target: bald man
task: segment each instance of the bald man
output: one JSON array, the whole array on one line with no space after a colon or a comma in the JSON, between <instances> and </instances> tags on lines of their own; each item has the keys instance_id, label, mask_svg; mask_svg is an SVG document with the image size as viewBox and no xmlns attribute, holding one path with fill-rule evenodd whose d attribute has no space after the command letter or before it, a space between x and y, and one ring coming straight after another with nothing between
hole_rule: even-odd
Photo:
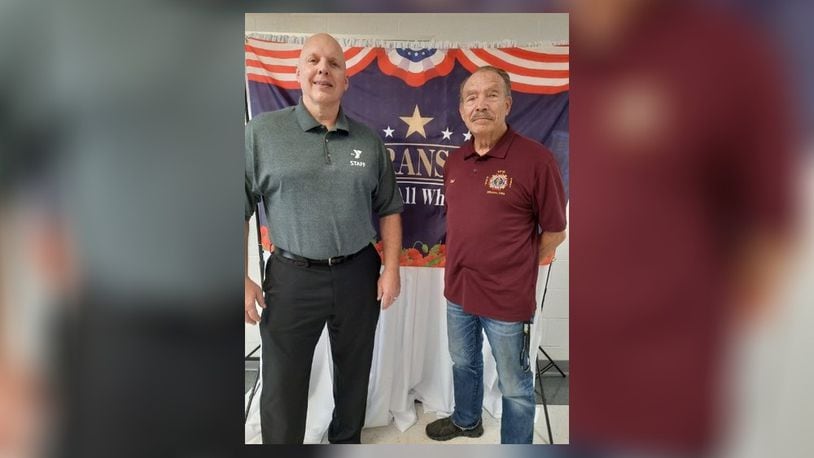
<instances>
[{"instance_id":1,"label":"bald man","mask_svg":"<svg viewBox=\"0 0 814 458\"><path fill-rule=\"evenodd\" d=\"M388 308L399 294L400 285L398 260L401 247L401 213L403 204L396 185L393 167L380 137L366 126L346 116L340 102L349 85L343 51L334 38L324 33L308 37L300 54L296 75L303 93L298 105L255 117L246 127L246 161L244 247L248 247L248 222L262 196L269 219L269 232L276 249L266 265L263 289L245 275L245 322L260 325L263 381L260 405L263 443L303 443L311 365L316 344L327 322L334 366L334 411L327 438L332 443L359 443L364 420L375 332L380 310ZM384 249L384 267L372 243L376 234L371 222L372 215L378 216Z\"/></svg>"}]
</instances>

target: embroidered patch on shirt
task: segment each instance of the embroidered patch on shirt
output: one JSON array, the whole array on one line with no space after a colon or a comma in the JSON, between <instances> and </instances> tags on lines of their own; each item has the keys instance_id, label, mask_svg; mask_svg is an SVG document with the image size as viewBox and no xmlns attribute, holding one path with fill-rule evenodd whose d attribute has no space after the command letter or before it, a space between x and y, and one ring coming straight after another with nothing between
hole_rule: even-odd
<instances>
[{"instance_id":1,"label":"embroidered patch on shirt","mask_svg":"<svg viewBox=\"0 0 814 458\"><path fill-rule=\"evenodd\" d=\"M350 160L349 162L351 166L360 167L366 167L366 163L364 161ZM355 159L360 159L361 155L362 155L363 151L357 149L353 149L353 151L350 155Z\"/></svg>"},{"instance_id":2,"label":"embroidered patch on shirt","mask_svg":"<svg viewBox=\"0 0 814 458\"><path fill-rule=\"evenodd\" d=\"M484 184L487 189L487 194L505 195L506 191L511 188L512 180L507 174L505 170L498 170L497 173L487 177Z\"/></svg>"}]
</instances>

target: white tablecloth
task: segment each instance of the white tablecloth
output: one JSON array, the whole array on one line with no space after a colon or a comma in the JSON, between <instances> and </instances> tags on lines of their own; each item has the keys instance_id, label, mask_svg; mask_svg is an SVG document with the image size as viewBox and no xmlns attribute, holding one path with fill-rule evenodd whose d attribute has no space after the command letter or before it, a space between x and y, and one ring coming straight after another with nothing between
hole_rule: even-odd
<instances>
[{"instance_id":1,"label":"white tablecloth","mask_svg":"<svg viewBox=\"0 0 814 458\"><path fill-rule=\"evenodd\" d=\"M443 268L401 267L402 289L398 300L381 314L376 332L374 354L370 377L365 427L386 426L392 421L400 431L405 431L417 421L414 400L421 400L425 411L435 411L444 416L451 414L454 405L452 375L452 362L447 348L446 301L443 295ZM324 330L316 348L312 370L306 426L305 443L319 443L326 434L334 405L332 394L332 367L327 330ZM500 418L502 409L494 359L488 341L484 337L484 407L493 417ZM259 405L261 381L250 409L245 429L245 443L261 443ZM531 364L534 369L534 355L541 339L542 322L538 312L531 334ZM538 305L542 295L547 267L541 267L537 287ZM250 402L248 393L244 402Z\"/></svg>"}]
</instances>

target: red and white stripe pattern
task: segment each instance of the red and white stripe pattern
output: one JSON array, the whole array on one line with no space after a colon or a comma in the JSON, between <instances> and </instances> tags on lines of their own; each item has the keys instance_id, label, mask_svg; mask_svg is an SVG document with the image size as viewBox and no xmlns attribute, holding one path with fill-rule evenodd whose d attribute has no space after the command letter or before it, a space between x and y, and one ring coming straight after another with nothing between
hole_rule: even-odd
<instances>
[{"instance_id":1,"label":"red and white stripe pattern","mask_svg":"<svg viewBox=\"0 0 814 458\"><path fill-rule=\"evenodd\" d=\"M273 84L288 89L300 89L296 77L296 68L302 45L294 44L279 43L255 38L248 38L245 45L246 75L249 80ZM343 49L346 62L348 77L352 76L363 69L375 59L377 48L369 47L352 47Z\"/></svg>"},{"instance_id":2,"label":"red and white stripe pattern","mask_svg":"<svg viewBox=\"0 0 814 458\"><path fill-rule=\"evenodd\" d=\"M559 46L552 45L540 48L465 48L445 50L438 49L434 54L418 62L413 62L401 56L392 49L369 47L353 47L343 48L349 78L364 69L375 60L383 73L400 78L412 87L419 87L432 78L446 76L453 69L456 59L466 70L473 71L479 66L490 65L506 70L511 77L513 90L528 93L551 94L569 90L569 49L567 45ZM272 84L287 89L299 89L295 71L302 45L281 43L254 38L247 38L245 49L246 76L248 80Z\"/></svg>"},{"instance_id":3,"label":"red and white stripe pattern","mask_svg":"<svg viewBox=\"0 0 814 458\"><path fill-rule=\"evenodd\" d=\"M381 71L385 74L398 77L412 87L419 87L431 78L446 76L454 68L455 58L455 54L454 50L451 51L438 49L434 54L417 62L411 60L399 55L395 49L386 49L380 48L379 53L378 64Z\"/></svg>"},{"instance_id":4,"label":"red and white stripe pattern","mask_svg":"<svg viewBox=\"0 0 814 458\"><path fill-rule=\"evenodd\" d=\"M565 46L551 46L543 48L463 48L458 50L458 60L467 70L472 71L481 66L489 65L503 69L509 73L512 84L512 89L519 92L552 94L568 90L569 86L569 48Z\"/></svg>"},{"instance_id":5,"label":"red and white stripe pattern","mask_svg":"<svg viewBox=\"0 0 814 458\"><path fill-rule=\"evenodd\" d=\"M276 85L288 89L295 89L300 88L295 75L297 63L302 46L274 42L252 38L248 38L245 45L245 61L247 78L252 81L262 82Z\"/></svg>"}]
</instances>

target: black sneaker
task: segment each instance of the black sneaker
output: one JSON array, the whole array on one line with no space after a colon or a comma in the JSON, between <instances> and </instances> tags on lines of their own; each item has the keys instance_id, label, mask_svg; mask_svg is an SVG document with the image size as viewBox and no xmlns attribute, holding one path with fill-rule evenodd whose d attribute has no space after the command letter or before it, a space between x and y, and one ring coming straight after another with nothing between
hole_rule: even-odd
<instances>
[{"instance_id":1,"label":"black sneaker","mask_svg":"<svg viewBox=\"0 0 814 458\"><path fill-rule=\"evenodd\" d=\"M479 437L484 433L481 420L476 427L468 430L460 428L452 422L451 417L441 419L437 420L431 423L426 426L426 433L429 438L438 441L445 441L459 436L472 437Z\"/></svg>"}]
</instances>

